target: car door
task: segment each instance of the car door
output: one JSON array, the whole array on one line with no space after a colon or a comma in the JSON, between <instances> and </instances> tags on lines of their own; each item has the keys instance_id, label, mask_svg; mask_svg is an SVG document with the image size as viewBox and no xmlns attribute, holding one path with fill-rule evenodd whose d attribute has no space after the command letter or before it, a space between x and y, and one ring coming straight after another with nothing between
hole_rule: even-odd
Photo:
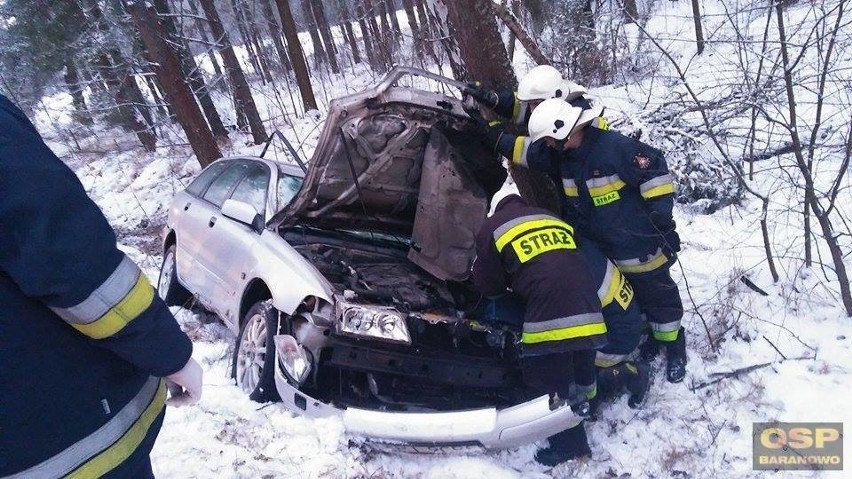
<instances>
[{"instance_id":1,"label":"car door","mask_svg":"<svg viewBox=\"0 0 852 479\"><path fill-rule=\"evenodd\" d=\"M200 254L200 261L206 265L216 281L214 299L221 315L230 316L232 312L228 310L238 304L236 297L241 294L247 271L254 264L252 257L259 234L252 227L220 214L213 226L208 230L208 242ZM268 207L271 170L264 162L247 160L245 172L227 198L249 204L265 220Z\"/></svg>"},{"instance_id":2,"label":"car door","mask_svg":"<svg viewBox=\"0 0 852 479\"><path fill-rule=\"evenodd\" d=\"M196 278L199 274L194 256L202 242L202 236L205 232L204 226L207 219L203 201L201 197L213 181L226 169L233 163L229 161L221 160L212 164L202 171L189 185L186 189L175 196L170 214L173 228L176 234L176 258L177 270L180 281L192 291L196 292L199 282Z\"/></svg>"},{"instance_id":3,"label":"car door","mask_svg":"<svg viewBox=\"0 0 852 479\"><path fill-rule=\"evenodd\" d=\"M182 225L183 236L190 256L194 263L191 268L192 274L191 284L186 284L199 298L205 304L215 310L219 307L217 303L223 301L218 298L219 292L218 280L215 273L216 266L213 262L214 257L209 253L209 249L215 246L216 241L220 241L221 237L216 226L222 220L221 209L222 205L242 178L248 165L246 160L230 160L228 166L213 180L200 197L190 208L192 215L187 218L187 224Z\"/></svg>"}]
</instances>

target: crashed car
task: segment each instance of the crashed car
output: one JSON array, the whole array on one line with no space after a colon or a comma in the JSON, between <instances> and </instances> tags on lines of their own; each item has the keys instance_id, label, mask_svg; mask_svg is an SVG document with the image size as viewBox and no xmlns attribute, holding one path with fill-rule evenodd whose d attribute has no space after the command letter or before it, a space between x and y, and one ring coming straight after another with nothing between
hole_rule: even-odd
<instances>
[{"instance_id":1,"label":"crashed car","mask_svg":"<svg viewBox=\"0 0 852 479\"><path fill-rule=\"evenodd\" d=\"M487 214L490 196L502 185L507 174L497 159L468 133L473 126L459 98L399 84L404 77L426 77L448 91L460 83L415 69L397 68L371 89L332 101L313 156L305 169L289 142L286 149L303 167L259 157L239 157L216 160L173 200L164 234L164 259L158 286L159 294L171 305L182 304L191 297L216 314L237 334L231 371L237 385L257 401L281 400L291 411L313 417L340 416L348 433L372 441L420 446L476 446L501 449L539 440L580 423L570 404L547 395L535 397L520 382L518 330L500 323L486 322L487 302L474 289L468 275L474 256L474 236Z\"/></svg>"}]
</instances>

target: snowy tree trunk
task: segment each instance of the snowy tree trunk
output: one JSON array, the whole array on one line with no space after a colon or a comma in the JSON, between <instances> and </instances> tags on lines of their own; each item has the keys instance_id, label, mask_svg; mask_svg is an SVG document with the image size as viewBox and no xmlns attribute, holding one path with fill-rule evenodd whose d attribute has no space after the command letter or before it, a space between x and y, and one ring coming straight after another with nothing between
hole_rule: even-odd
<instances>
[{"instance_id":1,"label":"snowy tree trunk","mask_svg":"<svg viewBox=\"0 0 852 479\"><path fill-rule=\"evenodd\" d=\"M326 52L319 34L310 4L310 0L299 0L299 2L304 20L311 39L314 50L314 65L317 66L321 65L326 59Z\"/></svg>"},{"instance_id":2,"label":"snowy tree trunk","mask_svg":"<svg viewBox=\"0 0 852 479\"><path fill-rule=\"evenodd\" d=\"M173 104L178 121L183 128L201 166L205 167L222 156L202 113L195 102L195 99L182 77L180 63L174 52L165 40L165 36L157 20L157 16L153 8L147 8L141 3L135 3L129 6L129 12L146 46L148 56L154 71L160 79L169 102Z\"/></svg>"},{"instance_id":3,"label":"snowy tree trunk","mask_svg":"<svg viewBox=\"0 0 852 479\"><path fill-rule=\"evenodd\" d=\"M340 22L343 27L344 32L352 53L354 63L361 63L360 51L357 45L353 30L351 14L346 4L345 0L338 0L338 5L340 13Z\"/></svg>"},{"instance_id":4,"label":"snowy tree trunk","mask_svg":"<svg viewBox=\"0 0 852 479\"><path fill-rule=\"evenodd\" d=\"M221 47L221 53L230 84L233 90L233 95L239 126L240 118L244 118L248 124L255 144L260 144L266 141L268 137L254 101L249 86L227 34L224 29L218 12L212 0L199 0L214 36Z\"/></svg>"},{"instance_id":5,"label":"snowy tree trunk","mask_svg":"<svg viewBox=\"0 0 852 479\"><path fill-rule=\"evenodd\" d=\"M287 43L288 51L305 110L310 110L317 109L317 104L314 95L303 52L298 38L298 34L296 26L288 0L275 0L278 10Z\"/></svg>"},{"instance_id":6,"label":"snowy tree trunk","mask_svg":"<svg viewBox=\"0 0 852 479\"><path fill-rule=\"evenodd\" d=\"M323 5L320 0L310 0L311 7L318 26L319 32L322 38L324 44L327 57L333 73L340 73L340 69L336 55L337 51L325 13Z\"/></svg>"}]
</instances>

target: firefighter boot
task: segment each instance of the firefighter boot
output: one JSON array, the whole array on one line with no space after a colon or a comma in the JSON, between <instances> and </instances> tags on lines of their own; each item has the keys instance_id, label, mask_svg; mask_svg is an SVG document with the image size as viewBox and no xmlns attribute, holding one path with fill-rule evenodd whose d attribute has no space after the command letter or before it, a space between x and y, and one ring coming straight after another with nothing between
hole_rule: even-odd
<instances>
[{"instance_id":1,"label":"firefighter boot","mask_svg":"<svg viewBox=\"0 0 852 479\"><path fill-rule=\"evenodd\" d=\"M567 461L591 455L591 451L589 447L584 424L581 423L576 426L549 437L549 446L538 451L535 455L535 459L538 463L546 466L553 467Z\"/></svg>"},{"instance_id":2,"label":"firefighter boot","mask_svg":"<svg viewBox=\"0 0 852 479\"><path fill-rule=\"evenodd\" d=\"M666 349L667 364L666 368L667 376L667 380L671 383L679 383L684 379L686 372L687 357L686 353L685 334L684 328L680 328L678 335L676 340L667 344Z\"/></svg>"},{"instance_id":3,"label":"firefighter boot","mask_svg":"<svg viewBox=\"0 0 852 479\"><path fill-rule=\"evenodd\" d=\"M652 362L657 356L659 352L660 348L660 343L649 333L646 341L639 346L639 350L640 358L643 361Z\"/></svg>"}]
</instances>

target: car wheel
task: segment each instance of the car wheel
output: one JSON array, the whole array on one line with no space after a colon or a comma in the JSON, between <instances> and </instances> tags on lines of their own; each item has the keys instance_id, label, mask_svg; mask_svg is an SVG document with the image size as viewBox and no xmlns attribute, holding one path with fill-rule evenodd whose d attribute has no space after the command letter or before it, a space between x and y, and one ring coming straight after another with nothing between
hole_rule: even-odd
<instances>
[{"instance_id":1,"label":"car wheel","mask_svg":"<svg viewBox=\"0 0 852 479\"><path fill-rule=\"evenodd\" d=\"M234 349L231 375L236 381L237 386L248 394L250 399L259 402L279 401L280 399L274 383L274 371L275 347L273 338L277 332L278 326L277 312L269 302L258 302L251 307L245 316Z\"/></svg>"},{"instance_id":2,"label":"car wheel","mask_svg":"<svg viewBox=\"0 0 852 479\"><path fill-rule=\"evenodd\" d=\"M186 304L192 296L178 281L177 274L175 254L177 246L173 244L167 248L160 271L157 288L159 295L168 306L182 306Z\"/></svg>"}]
</instances>

